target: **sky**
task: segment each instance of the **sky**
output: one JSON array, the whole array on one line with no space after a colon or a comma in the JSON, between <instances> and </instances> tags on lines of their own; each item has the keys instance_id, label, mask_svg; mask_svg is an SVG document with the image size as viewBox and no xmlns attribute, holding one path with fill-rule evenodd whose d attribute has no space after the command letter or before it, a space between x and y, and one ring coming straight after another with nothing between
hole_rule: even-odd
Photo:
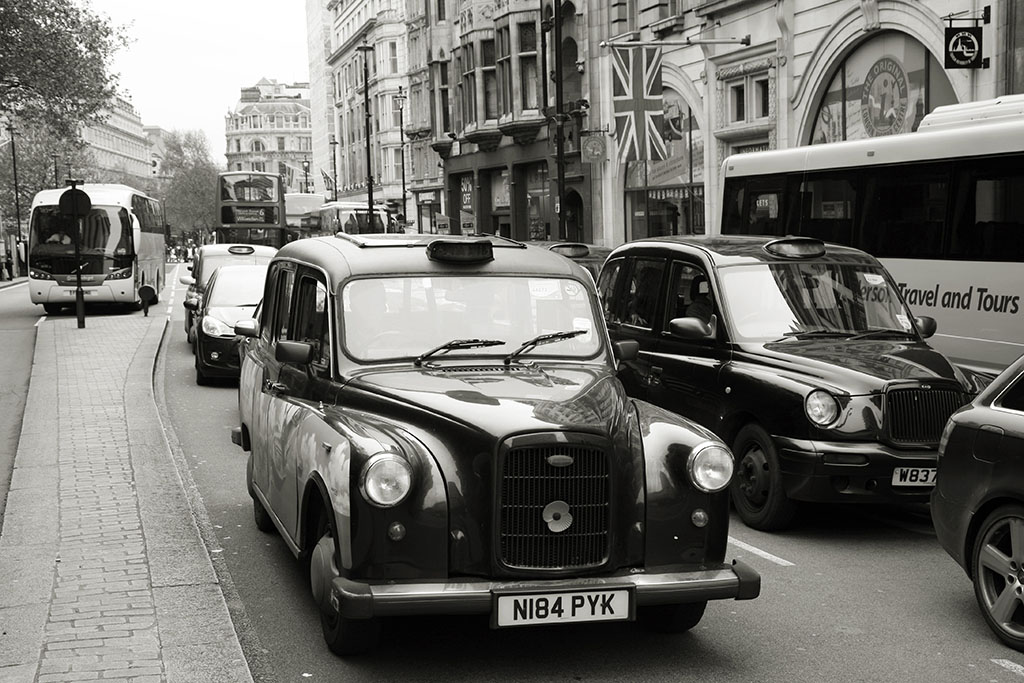
<instances>
[{"instance_id":1,"label":"sky","mask_svg":"<svg viewBox=\"0 0 1024 683\"><path fill-rule=\"evenodd\" d=\"M98 15L105 16L115 25L124 27L129 39L112 60L112 72L120 74L119 90L136 108L144 125L156 125L166 130L201 130L206 134L215 164L225 164L224 115L235 107L242 87L252 86L263 77L283 83L308 82L305 0L77 0Z\"/></svg>"}]
</instances>

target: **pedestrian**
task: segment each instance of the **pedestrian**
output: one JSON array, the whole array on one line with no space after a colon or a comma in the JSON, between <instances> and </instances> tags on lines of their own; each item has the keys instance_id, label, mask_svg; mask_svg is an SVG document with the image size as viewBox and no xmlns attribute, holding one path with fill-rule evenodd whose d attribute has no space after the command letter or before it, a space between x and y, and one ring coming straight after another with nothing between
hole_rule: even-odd
<instances>
[{"instance_id":1,"label":"pedestrian","mask_svg":"<svg viewBox=\"0 0 1024 683\"><path fill-rule=\"evenodd\" d=\"M5 257L4 268L7 273L7 280L14 280L13 261L10 252L8 252Z\"/></svg>"}]
</instances>

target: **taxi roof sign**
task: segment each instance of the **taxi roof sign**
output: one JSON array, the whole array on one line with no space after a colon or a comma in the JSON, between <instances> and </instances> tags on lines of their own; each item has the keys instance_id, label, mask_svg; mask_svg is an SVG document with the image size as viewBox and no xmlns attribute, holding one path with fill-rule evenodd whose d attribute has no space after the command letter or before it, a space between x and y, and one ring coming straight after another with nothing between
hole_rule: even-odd
<instances>
[{"instance_id":1,"label":"taxi roof sign","mask_svg":"<svg viewBox=\"0 0 1024 683\"><path fill-rule=\"evenodd\" d=\"M819 239L807 237L787 237L770 241L763 245L763 249L773 256L796 259L819 257L825 255L826 251L824 242Z\"/></svg>"}]
</instances>

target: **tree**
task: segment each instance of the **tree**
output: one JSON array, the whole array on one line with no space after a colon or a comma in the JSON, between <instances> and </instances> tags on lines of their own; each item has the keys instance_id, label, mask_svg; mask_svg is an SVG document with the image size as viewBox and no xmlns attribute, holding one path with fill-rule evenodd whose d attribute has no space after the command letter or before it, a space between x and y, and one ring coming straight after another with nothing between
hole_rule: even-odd
<instances>
[{"instance_id":1,"label":"tree","mask_svg":"<svg viewBox=\"0 0 1024 683\"><path fill-rule=\"evenodd\" d=\"M170 131L165 140L166 150L162 165L166 185L162 188L167 220L174 228L174 234L196 230L208 233L216 223L216 197L217 175L221 169L213 162L205 134L200 130L182 131Z\"/></svg>"},{"instance_id":2,"label":"tree","mask_svg":"<svg viewBox=\"0 0 1024 683\"><path fill-rule=\"evenodd\" d=\"M48 127L59 139L78 140L80 126L98 122L117 87L117 77L110 74L112 56L125 39L120 28L115 28L105 19L70 0L18 0L0 4L0 109L23 125Z\"/></svg>"}]
</instances>

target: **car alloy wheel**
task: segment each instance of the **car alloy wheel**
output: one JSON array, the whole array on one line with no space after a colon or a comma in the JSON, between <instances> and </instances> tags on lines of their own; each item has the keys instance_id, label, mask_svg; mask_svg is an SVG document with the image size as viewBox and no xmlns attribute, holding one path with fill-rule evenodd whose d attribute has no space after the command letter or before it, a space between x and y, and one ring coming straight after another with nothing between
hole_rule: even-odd
<instances>
[{"instance_id":1,"label":"car alloy wheel","mask_svg":"<svg viewBox=\"0 0 1024 683\"><path fill-rule=\"evenodd\" d=\"M752 528L768 531L777 530L787 527L792 521L796 512L796 504L788 498L783 487L779 462L771 436L757 424L748 424L739 431L735 440L733 450L738 462L730 489L734 505L743 522Z\"/></svg>"},{"instance_id":2,"label":"car alloy wheel","mask_svg":"<svg viewBox=\"0 0 1024 683\"><path fill-rule=\"evenodd\" d=\"M993 511L985 520L980 528L972 553L972 575L974 579L975 594L983 615L989 626L1002 642L1017 650L1024 651L1024 505L1005 505Z\"/></svg>"}]
</instances>

